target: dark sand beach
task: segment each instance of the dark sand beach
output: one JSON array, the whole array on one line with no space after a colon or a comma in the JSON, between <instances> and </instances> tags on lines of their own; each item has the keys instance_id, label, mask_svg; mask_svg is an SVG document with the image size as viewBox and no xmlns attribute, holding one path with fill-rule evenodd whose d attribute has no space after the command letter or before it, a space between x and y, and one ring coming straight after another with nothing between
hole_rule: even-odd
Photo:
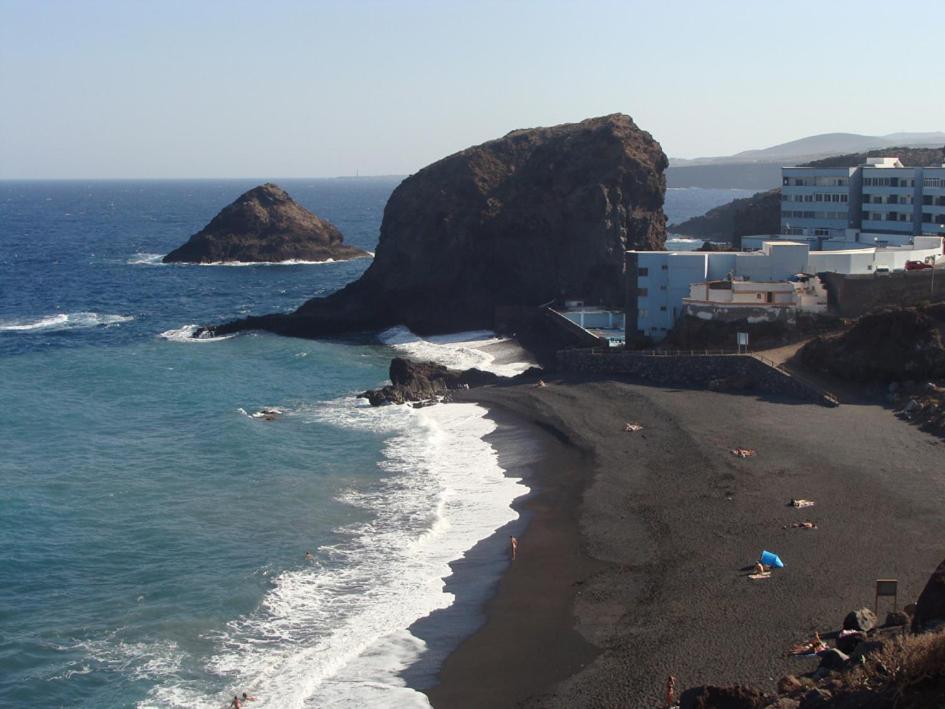
<instances>
[{"instance_id":1,"label":"dark sand beach","mask_svg":"<svg viewBox=\"0 0 945 709\"><path fill-rule=\"evenodd\" d=\"M890 411L876 405L846 405L832 409L810 404L705 391L664 390L617 381L572 382L550 381L545 388L518 386L473 390L456 397L479 402L499 414L539 425L556 436L537 469L537 492L523 503L532 520L520 539L519 558L511 564L486 610L487 622L446 659L438 685L428 692L434 707L660 707L668 674L676 675L679 686L742 682L771 688L781 675L813 670L816 660L785 657L788 647L815 632L836 630L847 610L872 604L875 578L899 578L900 605L913 600L945 553L945 443L896 419ZM787 567L763 581L748 581L745 571L764 548L780 554ZM786 503L797 496L817 501L813 508L795 510ZM738 459L729 450L740 446L757 450L754 458ZM783 527L805 519L817 523L816 531ZM639 421L645 429L634 434L623 431L626 421Z\"/></svg>"}]
</instances>

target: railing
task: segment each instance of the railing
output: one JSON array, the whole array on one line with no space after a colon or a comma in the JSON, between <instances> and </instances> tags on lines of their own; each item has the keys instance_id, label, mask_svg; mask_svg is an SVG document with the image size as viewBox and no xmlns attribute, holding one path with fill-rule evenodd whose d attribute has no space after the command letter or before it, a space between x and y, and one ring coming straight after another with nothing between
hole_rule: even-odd
<instances>
[{"instance_id":1,"label":"railing","mask_svg":"<svg viewBox=\"0 0 945 709\"><path fill-rule=\"evenodd\" d=\"M655 349L647 350L633 350L632 353L648 356L676 357L677 356L715 356L724 355L728 356L737 355L748 355L752 353L744 349L741 350L728 348L694 348L692 349L677 349L673 350L663 349L659 350Z\"/></svg>"}]
</instances>

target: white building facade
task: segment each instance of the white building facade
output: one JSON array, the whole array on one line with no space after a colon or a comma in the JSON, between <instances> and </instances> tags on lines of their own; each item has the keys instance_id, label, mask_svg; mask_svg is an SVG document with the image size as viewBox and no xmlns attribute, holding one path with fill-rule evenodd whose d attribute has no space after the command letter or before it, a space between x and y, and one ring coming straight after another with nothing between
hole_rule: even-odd
<instances>
[{"instance_id":1,"label":"white building facade","mask_svg":"<svg viewBox=\"0 0 945 709\"><path fill-rule=\"evenodd\" d=\"M748 281L768 284L788 281L799 274L839 273L844 274L866 274L904 269L908 261L935 262L942 254L943 238L936 236L916 236L913 245L886 247L872 246L813 252L808 241L766 240L757 251L729 252L714 252L628 251L626 261L628 288L626 324L628 336L641 335L657 341L665 337L683 311L685 299L690 298L692 284L716 281Z\"/></svg>"},{"instance_id":2,"label":"white building facade","mask_svg":"<svg viewBox=\"0 0 945 709\"><path fill-rule=\"evenodd\" d=\"M901 245L909 242L915 234L945 235L945 167L906 167L895 157L868 158L866 165L846 168L783 167L782 172L781 231L784 237L818 242L817 248L830 248L831 243L852 242Z\"/></svg>"}]
</instances>

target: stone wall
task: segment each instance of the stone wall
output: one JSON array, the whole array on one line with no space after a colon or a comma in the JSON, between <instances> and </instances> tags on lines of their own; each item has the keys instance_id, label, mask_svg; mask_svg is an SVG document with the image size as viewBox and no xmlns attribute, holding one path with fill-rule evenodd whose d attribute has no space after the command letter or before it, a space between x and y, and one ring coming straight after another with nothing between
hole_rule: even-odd
<instances>
[{"instance_id":1,"label":"stone wall","mask_svg":"<svg viewBox=\"0 0 945 709\"><path fill-rule=\"evenodd\" d=\"M877 308L919 304L923 302L945 300L945 270L935 269L933 285L932 269L917 271L896 272L885 275L844 275L833 273L820 274L827 289L831 311L842 317L855 318Z\"/></svg>"},{"instance_id":2,"label":"stone wall","mask_svg":"<svg viewBox=\"0 0 945 709\"><path fill-rule=\"evenodd\" d=\"M651 355L625 351L607 353L589 350L562 350L557 353L557 364L560 370L566 372L597 375L621 375L637 379L647 384L670 387L734 390L783 396L833 406L836 402L823 392L801 381L782 370L767 364L751 355Z\"/></svg>"}]
</instances>

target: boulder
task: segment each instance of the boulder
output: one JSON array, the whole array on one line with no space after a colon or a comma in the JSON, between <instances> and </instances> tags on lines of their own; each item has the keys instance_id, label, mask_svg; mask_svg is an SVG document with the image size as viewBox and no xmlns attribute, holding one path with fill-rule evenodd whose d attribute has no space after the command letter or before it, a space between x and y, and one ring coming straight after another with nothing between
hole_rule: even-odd
<instances>
[{"instance_id":1,"label":"boulder","mask_svg":"<svg viewBox=\"0 0 945 709\"><path fill-rule=\"evenodd\" d=\"M885 643L881 640L867 640L858 644L850 654L850 658L851 664L859 664L866 658L873 653L883 649Z\"/></svg>"},{"instance_id":2,"label":"boulder","mask_svg":"<svg viewBox=\"0 0 945 709\"><path fill-rule=\"evenodd\" d=\"M912 621L912 631L920 632L928 627L945 621L945 560L934 571L919 597Z\"/></svg>"},{"instance_id":3,"label":"boulder","mask_svg":"<svg viewBox=\"0 0 945 709\"><path fill-rule=\"evenodd\" d=\"M705 686L690 688L681 694L679 704L680 709L760 709L767 706L771 701L770 697L755 689L739 685L727 687Z\"/></svg>"},{"instance_id":4,"label":"boulder","mask_svg":"<svg viewBox=\"0 0 945 709\"><path fill-rule=\"evenodd\" d=\"M211 333L223 334L252 329L265 329L284 334L313 337L379 329L402 324L419 334L493 328L496 306L536 306L557 299L576 299L623 308L626 300L624 270L626 249L661 249L665 241L665 217L662 210L668 161L659 144L627 115L615 114L571 124L521 130L443 158L405 179L394 191L385 208L375 259L360 279L328 297L310 300L292 314L254 317L210 328Z\"/></svg>"},{"instance_id":5,"label":"boulder","mask_svg":"<svg viewBox=\"0 0 945 709\"><path fill-rule=\"evenodd\" d=\"M295 202L283 189L272 183L267 183L247 191L222 210L199 232L193 235L188 242L164 256L163 263L276 262L292 260L311 261L344 260L368 256L367 252L343 243L342 233L327 220L322 219Z\"/></svg>"},{"instance_id":6,"label":"boulder","mask_svg":"<svg viewBox=\"0 0 945 709\"><path fill-rule=\"evenodd\" d=\"M845 669L850 659L848 655L837 649L829 649L819 654L820 662L818 669L822 669L832 671L837 671Z\"/></svg>"},{"instance_id":7,"label":"boulder","mask_svg":"<svg viewBox=\"0 0 945 709\"><path fill-rule=\"evenodd\" d=\"M875 613L870 609L865 607L849 612L845 618L842 626L844 630L855 630L867 632L876 627L877 621Z\"/></svg>"},{"instance_id":8,"label":"boulder","mask_svg":"<svg viewBox=\"0 0 945 709\"><path fill-rule=\"evenodd\" d=\"M799 705L800 709L815 709L826 706L830 703L833 698L831 693L827 690L823 689L810 689L803 697Z\"/></svg>"},{"instance_id":9,"label":"boulder","mask_svg":"<svg viewBox=\"0 0 945 709\"><path fill-rule=\"evenodd\" d=\"M853 631L853 632L841 635L837 638L836 643L837 649L849 655L858 645L867 639L866 633L859 631Z\"/></svg>"},{"instance_id":10,"label":"boulder","mask_svg":"<svg viewBox=\"0 0 945 709\"><path fill-rule=\"evenodd\" d=\"M523 382L537 379L543 370L532 368L514 377L505 377L473 368L468 370L453 370L439 364L430 362L418 362L402 358L394 358L391 362L389 369L390 385L374 390L369 390L359 394L359 398L366 398L373 407L388 404L403 404L409 402L422 402L427 404L446 396L452 390L491 385L501 382Z\"/></svg>"},{"instance_id":11,"label":"boulder","mask_svg":"<svg viewBox=\"0 0 945 709\"><path fill-rule=\"evenodd\" d=\"M891 611L887 613L886 619L884 625L888 627L905 626L910 624L911 620L910 616L904 611L900 610L898 611Z\"/></svg>"},{"instance_id":12,"label":"boulder","mask_svg":"<svg viewBox=\"0 0 945 709\"><path fill-rule=\"evenodd\" d=\"M798 694L805 690L805 685L794 675L786 675L779 680L777 684L777 690L779 694L790 695Z\"/></svg>"}]
</instances>

